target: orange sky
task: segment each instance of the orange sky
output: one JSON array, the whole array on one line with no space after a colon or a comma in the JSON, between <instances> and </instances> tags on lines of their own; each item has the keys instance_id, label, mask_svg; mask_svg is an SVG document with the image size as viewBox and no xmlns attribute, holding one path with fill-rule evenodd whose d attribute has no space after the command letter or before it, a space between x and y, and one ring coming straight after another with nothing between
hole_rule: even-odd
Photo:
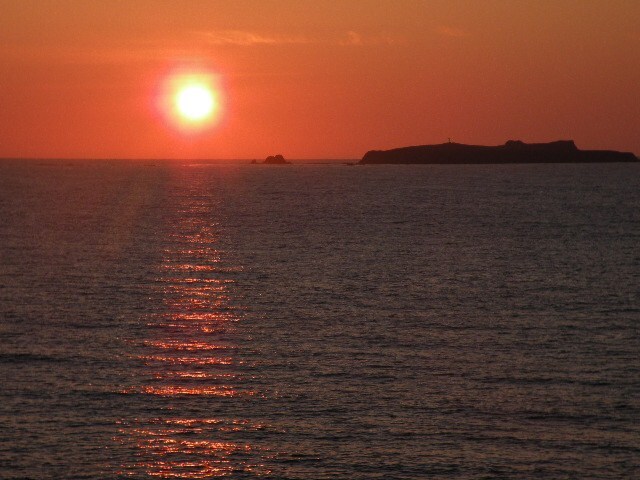
<instances>
[{"instance_id":1,"label":"orange sky","mask_svg":"<svg viewBox=\"0 0 640 480\"><path fill-rule=\"evenodd\" d=\"M538 0L534 1L304 0L215 1L211 0L0 0L0 157L195 158L260 158L280 152L289 158L360 158L367 150L446 141L448 137L462 143L498 144L512 138L531 142L573 138L581 148L610 148L640 153L640 0ZM158 110L158 97L170 74L178 70L206 74L215 79L222 104L218 124L195 132L179 128Z\"/></svg>"}]
</instances>

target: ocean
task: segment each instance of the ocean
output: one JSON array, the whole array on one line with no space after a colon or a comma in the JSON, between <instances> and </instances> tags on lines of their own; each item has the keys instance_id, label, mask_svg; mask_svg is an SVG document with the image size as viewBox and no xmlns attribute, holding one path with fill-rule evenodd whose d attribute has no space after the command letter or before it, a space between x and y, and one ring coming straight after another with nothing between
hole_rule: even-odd
<instances>
[{"instance_id":1,"label":"ocean","mask_svg":"<svg viewBox=\"0 0 640 480\"><path fill-rule=\"evenodd\" d=\"M0 479L111 478L433 479L528 478L624 479L640 477L640 164L347 166L338 164L296 164L288 166L156 161L4 161L0 168Z\"/></svg>"}]
</instances>

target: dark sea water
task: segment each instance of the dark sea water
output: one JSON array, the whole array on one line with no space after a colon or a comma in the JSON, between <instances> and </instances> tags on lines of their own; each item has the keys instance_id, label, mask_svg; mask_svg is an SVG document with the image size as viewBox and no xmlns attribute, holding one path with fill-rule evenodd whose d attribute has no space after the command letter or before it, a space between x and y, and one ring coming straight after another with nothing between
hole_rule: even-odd
<instances>
[{"instance_id":1,"label":"dark sea water","mask_svg":"<svg viewBox=\"0 0 640 480\"><path fill-rule=\"evenodd\" d=\"M640 165L371 166L297 165L282 167L155 162L3 161L0 170L0 478L248 478L317 479L640 478Z\"/></svg>"}]
</instances>

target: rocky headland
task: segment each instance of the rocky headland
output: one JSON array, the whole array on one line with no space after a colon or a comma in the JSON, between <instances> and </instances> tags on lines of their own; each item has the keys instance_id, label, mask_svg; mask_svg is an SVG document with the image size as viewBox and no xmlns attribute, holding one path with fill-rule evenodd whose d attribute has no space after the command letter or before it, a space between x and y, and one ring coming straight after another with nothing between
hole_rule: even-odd
<instances>
[{"instance_id":1,"label":"rocky headland","mask_svg":"<svg viewBox=\"0 0 640 480\"><path fill-rule=\"evenodd\" d=\"M585 163L636 162L640 161L633 153L604 150L579 150L573 140L564 140L545 143L533 143L529 144L515 140L509 140L504 145L492 146L469 145L452 142L432 145L412 146L387 150L373 150L366 153L358 164L498 164L521 163Z\"/></svg>"}]
</instances>

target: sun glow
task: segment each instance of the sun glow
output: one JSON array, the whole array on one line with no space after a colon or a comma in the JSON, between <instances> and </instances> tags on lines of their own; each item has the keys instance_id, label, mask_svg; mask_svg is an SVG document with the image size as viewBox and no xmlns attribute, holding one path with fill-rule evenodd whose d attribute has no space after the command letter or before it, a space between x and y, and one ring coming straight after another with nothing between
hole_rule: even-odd
<instances>
[{"instance_id":1,"label":"sun glow","mask_svg":"<svg viewBox=\"0 0 640 480\"><path fill-rule=\"evenodd\" d=\"M213 112L215 105L213 94L211 90L205 86L196 84L186 86L178 92L175 99L178 112L186 119L194 122L206 120Z\"/></svg>"},{"instance_id":2,"label":"sun glow","mask_svg":"<svg viewBox=\"0 0 640 480\"><path fill-rule=\"evenodd\" d=\"M164 118L173 126L186 133L203 131L217 125L221 118L222 112L222 88L219 80L219 76L205 71L197 72L174 71L165 77L158 97L159 101L159 106Z\"/></svg>"}]
</instances>

